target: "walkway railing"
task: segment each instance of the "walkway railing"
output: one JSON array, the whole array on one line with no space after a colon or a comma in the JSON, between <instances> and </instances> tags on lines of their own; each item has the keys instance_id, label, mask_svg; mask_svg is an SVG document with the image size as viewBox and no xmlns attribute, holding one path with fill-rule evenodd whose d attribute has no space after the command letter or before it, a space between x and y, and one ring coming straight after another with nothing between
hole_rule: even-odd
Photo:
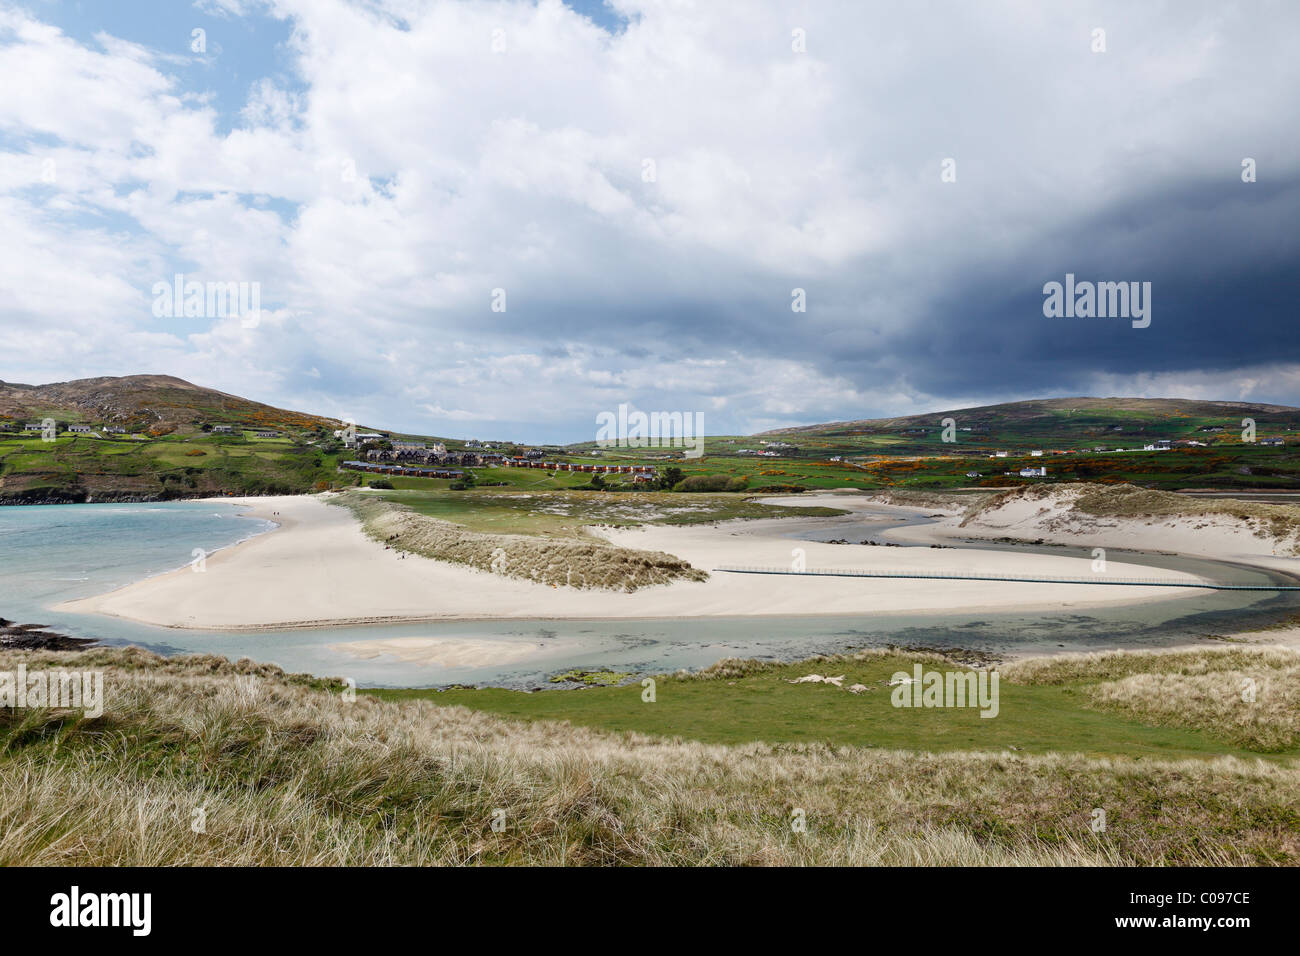
<instances>
[{"instance_id":1,"label":"walkway railing","mask_svg":"<svg viewBox=\"0 0 1300 956\"><path fill-rule=\"evenodd\" d=\"M1205 581L1194 581L1153 578L1117 578L1102 574L1089 577L1077 577L1050 575L1023 576L974 572L840 569L809 569L801 570L756 566L722 566L713 569L717 572L798 576L829 576L844 577L998 581L1034 583L1197 588L1221 590L1268 591L1300 591L1300 586L1222 584Z\"/></svg>"}]
</instances>

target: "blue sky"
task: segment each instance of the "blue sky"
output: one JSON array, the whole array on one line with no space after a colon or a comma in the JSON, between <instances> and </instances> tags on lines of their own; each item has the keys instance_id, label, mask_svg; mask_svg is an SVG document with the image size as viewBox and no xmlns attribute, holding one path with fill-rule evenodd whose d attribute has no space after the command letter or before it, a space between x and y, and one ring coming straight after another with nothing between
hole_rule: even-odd
<instances>
[{"instance_id":1,"label":"blue sky","mask_svg":"<svg viewBox=\"0 0 1300 956\"><path fill-rule=\"evenodd\" d=\"M598 414L619 407L703 413L708 432L725 433L1057 395L1178 396L1300 404L1299 262L1300 70L1291 48L1300 10L1283 2L1088 2L1048 6L1022 0L916 5L712 0L217 0L111 3L0 0L0 327L0 379L31 382L142 372L167 373L271 403L424 433L554 441L592 438ZM1045 318L1042 286L1069 273L1091 280L1151 282L1153 322L1140 330L1121 318ZM180 271L195 282L256 285L262 306L256 322L231 314L158 315L156 288Z\"/></svg>"}]
</instances>

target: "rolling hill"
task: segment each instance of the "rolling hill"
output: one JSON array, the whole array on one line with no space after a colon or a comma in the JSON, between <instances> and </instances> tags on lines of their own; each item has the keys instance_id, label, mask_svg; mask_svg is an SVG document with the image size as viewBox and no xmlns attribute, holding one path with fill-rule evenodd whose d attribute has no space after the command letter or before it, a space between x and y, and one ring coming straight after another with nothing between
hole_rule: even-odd
<instances>
[{"instance_id":1,"label":"rolling hill","mask_svg":"<svg viewBox=\"0 0 1300 956\"><path fill-rule=\"evenodd\" d=\"M760 489L1006 487L1034 480L1125 482L1152 488L1300 490L1300 408L1258 403L1126 398L1062 398L1018 402L889 418L799 426L748 437L710 436L702 459L674 459L684 475ZM360 484L361 473L338 467L351 455L334 435L337 420L275 407L164 375L85 379L38 386L0 382L0 503L160 500L183 497L308 492ZM565 486L570 477L479 468L476 477L495 486L526 480L529 488ZM391 477L398 490L446 490L440 478ZM58 421L58 436L50 442L22 426L48 417ZM623 452L618 460L663 465L664 454L654 449L643 456ZM562 460L592 452L586 443L551 453ZM1258 441L1242 438L1242 419L1257 421ZM1045 475L1025 477L1021 467L1048 464ZM1161 454L1153 445L1163 438L1174 446ZM955 420L955 431L944 435L944 418ZM464 441L437 439L459 452ZM90 431L70 431L69 425L90 425Z\"/></svg>"},{"instance_id":2,"label":"rolling hill","mask_svg":"<svg viewBox=\"0 0 1300 956\"><path fill-rule=\"evenodd\" d=\"M236 494L299 493L322 489L337 477L337 465L343 447L332 435L339 422L319 416L281 409L164 375L138 375L85 379L37 386L0 382L0 504L171 499ZM22 427L50 417L57 423L57 436L49 442ZM71 425L89 425L94 431L80 434L69 431ZM233 432L213 430L217 424L232 426Z\"/></svg>"},{"instance_id":3,"label":"rolling hill","mask_svg":"<svg viewBox=\"0 0 1300 956\"><path fill-rule=\"evenodd\" d=\"M1215 428L1240 429L1242 418L1251 418L1275 431L1300 428L1300 408L1272 404L1173 399L1075 397L1034 400L931 412L919 415L834 422L765 431L762 436L809 436L841 438L889 434L932 433L937 439L943 418L953 418L959 429L1013 443L1017 438L1059 445L1092 441L1103 435L1150 439L1194 437L1195 433Z\"/></svg>"},{"instance_id":4,"label":"rolling hill","mask_svg":"<svg viewBox=\"0 0 1300 956\"><path fill-rule=\"evenodd\" d=\"M122 377L99 377L37 386L0 382L0 422L52 417L60 422L119 425L131 430L159 432L218 422L254 428L310 429L339 427L333 419L277 408L164 375L135 375Z\"/></svg>"}]
</instances>

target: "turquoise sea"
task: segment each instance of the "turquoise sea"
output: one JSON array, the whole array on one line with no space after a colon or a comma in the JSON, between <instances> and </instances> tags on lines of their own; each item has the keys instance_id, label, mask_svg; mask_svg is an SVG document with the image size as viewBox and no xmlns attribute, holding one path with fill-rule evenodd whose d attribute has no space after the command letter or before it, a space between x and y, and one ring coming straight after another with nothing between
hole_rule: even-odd
<instances>
[{"instance_id":1,"label":"turquoise sea","mask_svg":"<svg viewBox=\"0 0 1300 956\"><path fill-rule=\"evenodd\" d=\"M241 515L237 505L208 502L0 507L0 616L111 644L137 644L165 654L196 651L273 662L288 670L354 678L360 686L426 686L456 683L543 687L549 674L575 667L610 668L646 673L705 666L727 656L795 658L854 647L894 644L974 648L990 651L1166 645L1209 632L1267 623L1300 610L1300 595L1277 592L1194 592L1184 599L1132 607L1041 614L953 615L868 615L849 617L686 619L631 621L476 621L252 632L211 632L161 628L104 617L52 611L53 604L99 593L188 564L196 546L210 552L275 528L273 523ZM329 648L333 643L399 636L465 638L535 643L541 657L523 665L466 668L414 665L386 657L362 661ZM1112 559L1200 573L1225 583L1296 583L1283 575L1219 562L1111 551ZM835 536L869 535L873 530L867 524L832 528Z\"/></svg>"}]
</instances>

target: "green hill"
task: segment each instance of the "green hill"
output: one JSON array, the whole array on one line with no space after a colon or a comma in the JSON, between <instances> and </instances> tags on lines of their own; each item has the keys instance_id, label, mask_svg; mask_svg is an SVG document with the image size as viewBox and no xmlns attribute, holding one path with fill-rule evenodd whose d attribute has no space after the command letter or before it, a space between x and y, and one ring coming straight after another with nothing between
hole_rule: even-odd
<instances>
[{"instance_id":1,"label":"green hill","mask_svg":"<svg viewBox=\"0 0 1300 956\"><path fill-rule=\"evenodd\" d=\"M1036 481L1127 482L1145 487L1284 490L1300 489L1300 409L1278 405L1181 399L1064 398L1019 402L890 418L807 425L751 436L709 436L701 458L684 459L679 449L596 449L591 441L548 451L548 458L585 463L638 463L679 470L684 479L741 487L750 492L828 488L900 488L1005 487ZM339 471L339 462L351 456L334 436L340 421L275 407L163 375L138 375L119 378L95 378L38 386L0 382L0 502L71 502L307 492L362 483L360 472ZM590 474L482 467L474 472L481 482L535 492L589 486ZM456 494L445 480L396 476L384 479L396 489ZM56 441L22 428L46 419L58 423ZM1242 420L1254 419L1259 442L1243 441ZM1018 470L1028 465L1046 465L1046 476L1022 478ZM466 450L466 441L438 437L452 453ZM1163 439L1175 444L1171 451L1143 450ZM498 449L518 454L525 446L497 443ZM633 483L614 481L614 489L634 490ZM952 432L944 435L944 419L952 419Z\"/></svg>"},{"instance_id":2,"label":"green hill","mask_svg":"<svg viewBox=\"0 0 1300 956\"><path fill-rule=\"evenodd\" d=\"M762 436L802 436L832 438L902 436L917 439L928 437L940 442L943 418L953 418L961 436L971 435L992 441L1065 447L1100 443L1103 438L1118 441L1200 438L1222 433L1239 433L1245 418L1254 419L1261 433L1300 429L1300 408L1273 404L1172 399L1075 397L1034 400L946 410L918 415L836 422L793 427L764 432Z\"/></svg>"},{"instance_id":3,"label":"green hill","mask_svg":"<svg viewBox=\"0 0 1300 956\"><path fill-rule=\"evenodd\" d=\"M85 379L37 386L0 382L0 423L25 423L51 417L60 423L119 426L131 431L160 433L216 423L236 425L252 429L297 429L338 428L336 420L303 413L284 410L164 375L136 375Z\"/></svg>"}]
</instances>

